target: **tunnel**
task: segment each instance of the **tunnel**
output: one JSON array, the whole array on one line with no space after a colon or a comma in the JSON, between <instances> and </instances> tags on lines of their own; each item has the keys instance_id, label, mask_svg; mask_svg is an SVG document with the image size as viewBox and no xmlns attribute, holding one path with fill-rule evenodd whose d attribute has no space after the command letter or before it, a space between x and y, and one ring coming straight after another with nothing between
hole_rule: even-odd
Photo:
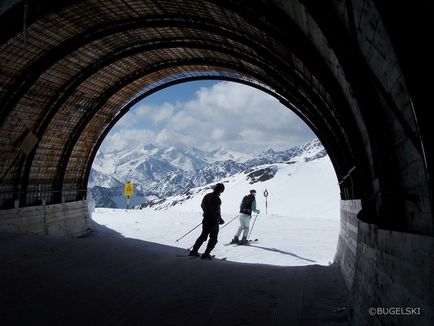
<instances>
[{"instance_id":1,"label":"tunnel","mask_svg":"<svg viewBox=\"0 0 434 326\"><path fill-rule=\"evenodd\" d=\"M434 20L432 3L425 1L410 3L375 0L316 1L310 0L194 0L105 0L59 1L9 0L0 4L0 156L0 230L16 234L37 234L58 237L83 237L91 231L90 217L87 208L87 183L92 163L100 144L114 125L131 107L150 94L179 83L205 79L229 80L255 87L275 97L288 109L296 113L316 134L330 156L340 187L340 233L335 260L351 296L351 325L383 325L381 317L367 314L370 307L418 307L417 325L432 325L434 321L434 230L432 209L433 137L430 117L430 84L420 76L432 70L432 51L428 49ZM394 315L391 319L398 324L401 316Z\"/></svg>"}]
</instances>

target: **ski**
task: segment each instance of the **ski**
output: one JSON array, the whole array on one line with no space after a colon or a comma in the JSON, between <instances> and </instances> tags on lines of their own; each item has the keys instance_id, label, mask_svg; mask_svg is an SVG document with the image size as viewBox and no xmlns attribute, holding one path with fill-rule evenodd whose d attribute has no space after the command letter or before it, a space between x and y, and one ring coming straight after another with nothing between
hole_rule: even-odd
<instances>
[{"instance_id":1,"label":"ski","mask_svg":"<svg viewBox=\"0 0 434 326\"><path fill-rule=\"evenodd\" d=\"M190 256L187 254L177 254L176 257L182 257L189 258L193 259L200 258L200 256Z\"/></svg>"},{"instance_id":2,"label":"ski","mask_svg":"<svg viewBox=\"0 0 434 326\"><path fill-rule=\"evenodd\" d=\"M226 261L227 259L227 257L223 257L219 258L220 257L215 257L215 255L212 255L213 258L209 260L215 260ZM208 259L204 259L202 260L206 260Z\"/></svg>"},{"instance_id":3,"label":"ski","mask_svg":"<svg viewBox=\"0 0 434 326\"><path fill-rule=\"evenodd\" d=\"M259 239L256 239L252 240L248 240L248 243L247 244L231 243L224 244L224 246L234 245L237 246L248 245L253 242L257 242L258 240Z\"/></svg>"},{"instance_id":4,"label":"ski","mask_svg":"<svg viewBox=\"0 0 434 326\"><path fill-rule=\"evenodd\" d=\"M190 256L187 254L188 255L178 254L177 253L176 257L181 257L193 259L208 260L217 260L226 261L227 259L227 257L223 257L221 258L217 257L214 255L212 255L212 259L201 259L201 257L199 256Z\"/></svg>"}]
</instances>

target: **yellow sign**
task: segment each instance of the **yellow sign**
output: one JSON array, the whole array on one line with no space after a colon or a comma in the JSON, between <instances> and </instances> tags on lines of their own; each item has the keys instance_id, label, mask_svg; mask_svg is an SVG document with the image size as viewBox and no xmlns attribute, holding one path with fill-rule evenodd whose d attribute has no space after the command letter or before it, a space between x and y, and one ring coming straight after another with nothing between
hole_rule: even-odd
<instances>
[{"instance_id":1,"label":"yellow sign","mask_svg":"<svg viewBox=\"0 0 434 326\"><path fill-rule=\"evenodd\" d=\"M124 185L124 195L127 196L133 196L133 189L134 187L133 183L129 182L125 184Z\"/></svg>"}]
</instances>

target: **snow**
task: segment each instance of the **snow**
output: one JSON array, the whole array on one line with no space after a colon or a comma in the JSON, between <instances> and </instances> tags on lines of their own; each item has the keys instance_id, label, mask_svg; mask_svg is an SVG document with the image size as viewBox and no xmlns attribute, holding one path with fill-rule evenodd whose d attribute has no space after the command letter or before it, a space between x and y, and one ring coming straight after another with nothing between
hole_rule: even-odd
<instances>
[{"instance_id":1,"label":"snow","mask_svg":"<svg viewBox=\"0 0 434 326\"><path fill-rule=\"evenodd\" d=\"M292 164L274 164L278 172L273 178L265 181L249 184L245 173L240 173L222 180L227 188L221 196L222 202L222 218L226 221L219 234L219 241L212 253L219 257L226 257L231 261L250 263L261 263L284 266L299 266L315 264L326 265L333 261L339 233L339 189L334 171L328 156L308 162L299 161ZM179 204L164 210L156 210L149 208L142 210L111 209L97 208L92 217L94 221L117 231L127 238L138 239L181 248L190 248L200 233L200 226L177 242L176 240L202 222L200 204L204 194L210 191L207 187L192 189L193 196ZM250 239L260 239L249 246L226 246L222 244L230 242L238 228L238 210L242 198L253 187L257 192L257 207L261 212L256 218L253 214L250 226L252 231ZM269 193L267 212L263 193L266 188ZM172 202L183 198L181 196L174 196ZM200 252L205 249L207 243L203 243Z\"/></svg>"}]
</instances>

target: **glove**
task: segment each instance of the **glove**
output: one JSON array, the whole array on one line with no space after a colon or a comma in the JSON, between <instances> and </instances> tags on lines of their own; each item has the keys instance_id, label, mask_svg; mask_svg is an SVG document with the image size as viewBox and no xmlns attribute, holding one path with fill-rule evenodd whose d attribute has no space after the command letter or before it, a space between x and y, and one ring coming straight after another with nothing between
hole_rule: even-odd
<instances>
[{"instance_id":1,"label":"glove","mask_svg":"<svg viewBox=\"0 0 434 326\"><path fill-rule=\"evenodd\" d=\"M218 221L220 225L225 223L225 221L221 218L219 218L219 221Z\"/></svg>"},{"instance_id":2,"label":"glove","mask_svg":"<svg viewBox=\"0 0 434 326\"><path fill-rule=\"evenodd\" d=\"M260 210L256 210L256 214L259 214L260 212Z\"/></svg>"}]
</instances>

